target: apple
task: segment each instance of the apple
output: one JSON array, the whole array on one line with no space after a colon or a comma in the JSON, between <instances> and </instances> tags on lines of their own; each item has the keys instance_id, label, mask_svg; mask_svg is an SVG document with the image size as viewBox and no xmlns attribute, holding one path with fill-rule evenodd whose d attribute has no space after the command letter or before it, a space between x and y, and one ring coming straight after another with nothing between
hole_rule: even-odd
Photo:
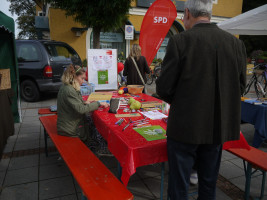
<instances>
[{"instance_id":1,"label":"apple","mask_svg":"<svg viewBox=\"0 0 267 200\"><path fill-rule=\"evenodd\" d=\"M123 90L119 90L118 93L119 95L120 93L120 95L124 93L124 91Z\"/></svg>"}]
</instances>

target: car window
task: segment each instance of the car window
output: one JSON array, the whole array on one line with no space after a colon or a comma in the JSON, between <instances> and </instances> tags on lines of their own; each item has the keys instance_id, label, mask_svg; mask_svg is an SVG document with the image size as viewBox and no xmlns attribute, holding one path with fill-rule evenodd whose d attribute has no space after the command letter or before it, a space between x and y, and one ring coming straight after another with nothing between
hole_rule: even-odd
<instances>
[{"instance_id":1,"label":"car window","mask_svg":"<svg viewBox=\"0 0 267 200\"><path fill-rule=\"evenodd\" d=\"M32 44L20 44L18 49L17 47L17 50L18 62L37 62L41 60L41 53L39 49L36 45Z\"/></svg>"},{"instance_id":2,"label":"car window","mask_svg":"<svg viewBox=\"0 0 267 200\"><path fill-rule=\"evenodd\" d=\"M79 58L78 54L72 49L67 46L58 44L45 44L45 45L47 49L49 54L50 54L52 62L53 61L71 61L75 63L79 60Z\"/></svg>"}]
</instances>

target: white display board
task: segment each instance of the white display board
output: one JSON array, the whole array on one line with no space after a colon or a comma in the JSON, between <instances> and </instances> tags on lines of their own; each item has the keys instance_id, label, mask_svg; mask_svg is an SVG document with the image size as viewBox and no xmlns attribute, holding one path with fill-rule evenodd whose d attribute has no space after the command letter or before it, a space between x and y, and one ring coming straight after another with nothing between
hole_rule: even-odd
<instances>
[{"instance_id":1,"label":"white display board","mask_svg":"<svg viewBox=\"0 0 267 200\"><path fill-rule=\"evenodd\" d=\"M117 75L117 49L88 49L88 82L91 83L95 84L95 90L117 90L118 88Z\"/></svg>"}]
</instances>

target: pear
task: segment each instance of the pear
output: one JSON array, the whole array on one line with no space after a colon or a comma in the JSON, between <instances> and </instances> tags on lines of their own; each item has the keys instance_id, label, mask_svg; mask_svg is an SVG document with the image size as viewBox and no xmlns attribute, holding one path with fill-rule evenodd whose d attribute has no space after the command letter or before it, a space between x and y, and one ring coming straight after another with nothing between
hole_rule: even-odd
<instances>
[{"instance_id":1,"label":"pear","mask_svg":"<svg viewBox=\"0 0 267 200\"><path fill-rule=\"evenodd\" d=\"M133 110L134 109L135 110L139 110L141 107L141 103L139 101L135 101L131 103L130 109Z\"/></svg>"},{"instance_id":2,"label":"pear","mask_svg":"<svg viewBox=\"0 0 267 200\"><path fill-rule=\"evenodd\" d=\"M129 106L130 105L136 100L134 98L130 98L128 102Z\"/></svg>"}]
</instances>

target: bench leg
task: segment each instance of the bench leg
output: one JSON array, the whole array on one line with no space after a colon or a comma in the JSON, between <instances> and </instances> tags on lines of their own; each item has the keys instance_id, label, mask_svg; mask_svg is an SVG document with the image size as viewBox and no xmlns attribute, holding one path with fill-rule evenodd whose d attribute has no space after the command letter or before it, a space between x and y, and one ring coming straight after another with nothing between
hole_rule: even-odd
<instances>
[{"instance_id":1,"label":"bench leg","mask_svg":"<svg viewBox=\"0 0 267 200\"><path fill-rule=\"evenodd\" d=\"M122 169L122 168L119 162L118 163L118 178L121 182Z\"/></svg>"},{"instance_id":2,"label":"bench leg","mask_svg":"<svg viewBox=\"0 0 267 200\"><path fill-rule=\"evenodd\" d=\"M44 134L45 148L45 152L47 158L48 156L48 150L47 143L48 133L47 135L45 128L44 130Z\"/></svg>"},{"instance_id":3,"label":"bench leg","mask_svg":"<svg viewBox=\"0 0 267 200\"><path fill-rule=\"evenodd\" d=\"M263 175L262 173L263 178L262 176L262 181L261 192L260 199L263 199L264 195L265 184L266 178L266 172L264 171L262 171Z\"/></svg>"},{"instance_id":4,"label":"bench leg","mask_svg":"<svg viewBox=\"0 0 267 200\"><path fill-rule=\"evenodd\" d=\"M81 195L83 196L81 196L81 200L87 200L87 198L84 194L83 191Z\"/></svg>"},{"instance_id":5,"label":"bench leg","mask_svg":"<svg viewBox=\"0 0 267 200\"><path fill-rule=\"evenodd\" d=\"M247 166L245 170L246 181L245 186L245 200L249 200L250 192L251 177L252 173L252 167L251 163L247 163Z\"/></svg>"},{"instance_id":6,"label":"bench leg","mask_svg":"<svg viewBox=\"0 0 267 200\"><path fill-rule=\"evenodd\" d=\"M163 194L164 180L165 165L164 161L163 163L162 161L161 174L161 183L160 196L160 200L163 200Z\"/></svg>"}]
</instances>

